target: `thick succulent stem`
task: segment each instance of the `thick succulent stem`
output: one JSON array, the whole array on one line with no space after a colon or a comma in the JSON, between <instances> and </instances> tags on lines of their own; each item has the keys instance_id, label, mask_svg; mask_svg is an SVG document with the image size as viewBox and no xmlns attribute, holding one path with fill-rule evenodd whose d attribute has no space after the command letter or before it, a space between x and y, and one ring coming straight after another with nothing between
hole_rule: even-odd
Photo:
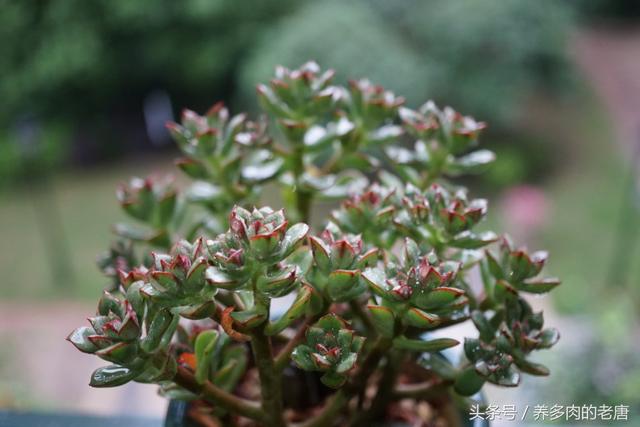
<instances>
[{"instance_id":1,"label":"thick succulent stem","mask_svg":"<svg viewBox=\"0 0 640 427\"><path fill-rule=\"evenodd\" d=\"M397 350L392 350L387 357L387 362L383 371L382 376L377 386L377 391L368 411L359 413L351 423L353 427L370 425L372 421L384 413L389 402L393 397L393 391L397 377L400 371L405 354Z\"/></svg>"},{"instance_id":2,"label":"thick succulent stem","mask_svg":"<svg viewBox=\"0 0 640 427\"><path fill-rule=\"evenodd\" d=\"M265 328L268 322L265 322L247 333L251 338L250 342L255 364L259 374L262 406L265 416L264 427L287 427L283 415L282 376L275 368L271 338L265 332ZM266 308L268 314L270 307L270 301L257 292L257 280L254 276L252 287L253 285L255 303Z\"/></svg>"},{"instance_id":3,"label":"thick succulent stem","mask_svg":"<svg viewBox=\"0 0 640 427\"><path fill-rule=\"evenodd\" d=\"M375 332L375 327L370 317L366 311L362 307L360 302L352 300L349 304L355 315L358 319L362 321L364 325L368 332Z\"/></svg>"},{"instance_id":4,"label":"thick succulent stem","mask_svg":"<svg viewBox=\"0 0 640 427\"><path fill-rule=\"evenodd\" d=\"M343 390L339 390L328 400L320 414L304 423L295 427L327 427L332 425L335 421L340 413L346 406L352 396Z\"/></svg>"},{"instance_id":5,"label":"thick succulent stem","mask_svg":"<svg viewBox=\"0 0 640 427\"><path fill-rule=\"evenodd\" d=\"M265 413L254 403L236 396L223 390L209 382L199 384L196 380L194 375L186 369L182 367L178 367L177 372L174 378L174 382L184 388L200 396L204 399L237 415L260 421L266 420Z\"/></svg>"},{"instance_id":6,"label":"thick succulent stem","mask_svg":"<svg viewBox=\"0 0 640 427\"><path fill-rule=\"evenodd\" d=\"M299 427L328 427L332 425L336 419L337 415L345 409L351 398L360 394L366 386L368 380L377 367L380 361L392 344L391 340L381 337L376 342L353 378L346 384L328 400L323 409L317 416L303 424Z\"/></svg>"},{"instance_id":7,"label":"thick succulent stem","mask_svg":"<svg viewBox=\"0 0 640 427\"><path fill-rule=\"evenodd\" d=\"M265 414L265 425L269 427L285 427L286 423L283 417L282 378L280 374L275 368L273 357L272 346L269 337L266 336L262 328L258 328L255 332L251 334L251 346L260 378L260 383L262 404L262 408Z\"/></svg>"},{"instance_id":8,"label":"thick succulent stem","mask_svg":"<svg viewBox=\"0 0 640 427\"><path fill-rule=\"evenodd\" d=\"M396 400L408 398L419 400L428 400L440 396L444 393L446 393L452 382L438 379L415 384L405 384L396 386L392 396Z\"/></svg>"},{"instance_id":9,"label":"thick succulent stem","mask_svg":"<svg viewBox=\"0 0 640 427\"><path fill-rule=\"evenodd\" d=\"M296 208L298 212L300 220L301 221L308 224L310 222L311 210L312 198L313 194L307 191L297 188L296 191Z\"/></svg>"},{"instance_id":10,"label":"thick succulent stem","mask_svg":"<svg viewBox=\"0 0 640 427\"><path fill-rule=\"evenodd\" d=\"M313 193L302 189L300 183L301 176L304 172L303 153L302 148L296 148L302 146L298 143L294 152L294 167L293 171L295 179L295 188L294 192L296 209L299 217L298 220L308 224L310 224L311 208Z\"/></svg>"}]
</instances>

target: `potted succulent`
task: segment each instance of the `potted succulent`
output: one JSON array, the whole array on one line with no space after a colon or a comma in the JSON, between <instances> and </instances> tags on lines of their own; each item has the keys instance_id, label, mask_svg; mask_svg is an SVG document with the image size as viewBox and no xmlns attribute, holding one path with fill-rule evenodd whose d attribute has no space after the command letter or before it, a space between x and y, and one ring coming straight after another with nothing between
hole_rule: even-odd
<instances>
[{"instance_id":1,"label":"potted succulent","mask_svg":"<svg viewBox=\"0 0 640 427\"><path fill-rule=\"evenodd\" d=\"M491 151L474 149L485 124L429 102L416 110L403 107L403 99L362 79L345 86L332 84L333 73L312 62L294 70L279 67L271 83L256 88L265 116L251 122L245 114L231 116L223 104L215 104L204 116L185 109L180 122L166 125L184 156L175 163L193 182L180 193L172 181L157 178L133 179L116 193L123 209L136 223L114 225L117 240L99 264L111 281L88 324L73 331L67 339L79 349L112 363L92 373L90 386L113 387L132 381L155 384L173 403L166 425L301 427L438 424L456 426L465 423L464 409L486 382L508 387L518 386L521 374L548 375L548 369L529 360L530 352L551 347L559 338L556 329L544 329L542 313L534 312L522 295L546 293L560 283L555 279L540 277L547 253L530 253L492 232L475 230L487 213L487 201L469 198L465 189L452 183L450 178L481 171L495 159ZM433 332L469 320L479 332L462 343ZM264 189L281 188L283 209L259 207ZM315 215L319 200L342 201L325 219ZM443 357L443 350L460 347L459 358Z\"/></svg>"}]
</instances>

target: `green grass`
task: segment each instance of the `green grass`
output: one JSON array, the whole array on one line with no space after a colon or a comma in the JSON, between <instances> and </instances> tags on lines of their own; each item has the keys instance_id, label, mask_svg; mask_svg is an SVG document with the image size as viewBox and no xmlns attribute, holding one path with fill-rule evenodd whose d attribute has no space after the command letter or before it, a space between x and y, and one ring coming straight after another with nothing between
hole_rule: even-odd
<instances>
[{"instance_id":1,"label":"green grass","mask_svg":"<svg viewBox=\"0 0 640 427\"><path fill-rule=\"evenodd\" d=\"M124 219L115 197L116 186L133 175L145 175L154 171L172 171L171 159L163 157L141 163L132 161L127 163L57 174L48 185L34 188L20 187L0 195L0 270L2 277L0 288L0 298L17 299L85 298L95 299L106 282L95 265L96 256L107 248L111 239L110 224ZM51 268L51 262L71 268L70 280L60 280L56 278L56 270ZM52 211L59 212L60 221L50 221ZM49 232L50 237L42 233L43 227L54 227ZM70 256L65 258L65 248Z\"/></svg>"},{"instance_id":2,"label":"green grass","mask_svg":"<svg viewBox=\"0 0 640 427\"><path fill-rule=\"evenodd\" d=\"M570 156L565 161L567 168L563 175L549 186L548 190L553 207L549 223L541 238L541 245L548 248L551 253L549 271L563 279L563 285L553 292L556 304L561 311L569 312L602 311L603 301L608 300L614 302L621 298L638 297L638 285L640 281L640 263L635 262L640 254L639 249L640 210L634 205L629 179L631 164L622 144L615 140L614 133L599 104L586 95L587 99L565 116L569 124L566 143L570 144ZM619 231L622 210L627 214L623 232ZM620 254L623 258L616 259L616 254Z\"/></svg>"}]
</instances>

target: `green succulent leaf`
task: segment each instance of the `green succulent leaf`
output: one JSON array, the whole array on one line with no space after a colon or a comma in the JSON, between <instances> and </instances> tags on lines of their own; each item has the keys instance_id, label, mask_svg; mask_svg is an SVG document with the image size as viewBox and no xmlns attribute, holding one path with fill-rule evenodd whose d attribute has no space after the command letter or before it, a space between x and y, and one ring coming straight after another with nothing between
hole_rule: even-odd
<instances>
[{"instance_id":1,"label":"green succulent leaf","mask_svg":"<svg viewBox=\"0 0 640 427\"><path fill-rule=\"evenodd\" d=\"M347 377L338 373L334 372L327 372L320 378L322 383L327 387L336 389L341 387L346 381Z\"/></svg>"},{"instance_id":2,"label":"green succulent leaf","mask_svg":"<svg viewBox=\"0 0 640 427\"><path fill-rule=\"evenodd\" d=\"M370 268L365 270L362 274L363 278L369 286L373 293L380 296L385 296L388 286L386 282L387 278L385 273L383 269L377 268Z\"/></svg>"},{"instance_id":3,"label":"green succulent leaf","mask_svg":"<svg viewBox=\"0 0 640 427\"><path fill-rule=\"evenodd\" d=\"M299 223L294 225L287 230L283 239L281 243L281 251L282 249L281 257L283 258L289 256L302 242L307 235L309 228L308 224Z\"/></svg>"},{"instance_id":4,"label":"green succulent leaf","mask_svg":"<svg viewBox=\"0 0 640 427\"><path fill-rule=\"evenodd\" d=\"M473 174L481 173L487 170L490 165L494 162L496 157L494 153L490 150L482 149L470 153L466 155L451 160L447 166L447 173L452 175Z\"/></svg>"},{"instance_id":5,"label":"green succulent leaf","mask_svg":"<svg viewBox=\"0 0 640 427\"><path fill-rule=\"evenodd\" d=\"M361 286L360 275L360 270L336 270L329 274L327 285L328 296L334 301L343 302L348 301L361 295L364 290L364 286Z\"/></svg>"},{"instance_id":6,"label":"green succulent leaf","mask_svg":"<svg viewBox=\"0 0 640 427\"><path fill-rule=\"evenodd\" d=\"M454 380L457 374L456 368L448 361L445 357L438 353L423 353L420 358L418 362L424 368L432 371L444 379L449 380Z\"/></svg>"},{"instance_id":7,"label":"green succulent leaf","mask_svg":"<svg viewBox=\"0 0 640 427\"><path fill-rule=\"evenodd\" d=\"M475 394L480 391L486 380L480 376L472 366L461 371L457 376L455 380L454 386L454 390L459 394L463 396L471 396Z\"/></svg>"},{"instance_id":8,"label":"green succulent leaf","mask_svg":"<svg viewBox=\"0 0 640 427\"><path fill-rule=\"evenodd\" d=\"M236 386L241 379L245 372L248 364L247 350L241 346L231 346L224 349L222 356L223 360L222 365L215 373L212 382L219 387L229 392L235 389Z\"/></svg>"},{"instance_id":9,"label":"green succulent leaf","mask_svg":"<svg viewBox=\"0 0 640 427\"><path fill-rule=\"evenodd\" d=\"M456 346L461 342L454 339L446 338L435 339L427 341L416 339L411 339L401 336L394 339L393 342L394 347L399 349L424 352L436 352Z\"/></svg>"},{"instance_id":10,"label":"green succulent leaf","mask_svg":"<svg viewBox=\"0 0 640 427\"><path fill-rule=\"evenodd\" d=\"M513 299L517 297L518 291L510 284L504 280L498 280L495 285L495 296L498 301L503 301L506 299Z\"/></svg>"},{"instance_id":11,"label":"green succulent leaf","mask_svg":"<svg viewBox=\"0 0 640 427\"><path fill-rule=\"evenodd\" d=\"M288 294L293 291L298 283L298 271L296 266L287 266L287 268L273 276L263 276L259 277L256 283L256 288L263 294L273 298L281 297Z\"/></svg>"},{"instance_id":12,"label":"green succulent leaf","mask_svg":"<svg viewBox=\"0 0 640 427\"><path fill-rule=\"evenodd\" d=\"M481 340L488 342L492 340L495 335L496 331L493 327L485 317L482 312L478 310L474 310L471 314L471 318L474 324L480 333Z\"/></svg>"},{"instance_id":13,"label":"green succulent leaf","mask_svg":"<svg viewBox=\"0 0 640 427\"><path fill-rule=\"evenodd\" d=\"M231 317L232 317L234 321L247 328L253 328L263 323L267 318L267 313L266 309L261 306L256 305L250 309L241 311L235 311L231 313Z\"/></svg>"},{"instance_id":14,"label":"green succulent leaf","mask_svg":"<svg viewBox=\"0 0 640 427\"><path fill-rule=\"evenodd\" d=\"M176 312L181 316L187 319L196 320L208 318L212 316L216 311L217 307L215 301L212 300L204 302L186 306L179 307Z\"/></svg>"},{"instance_id":15,"label":"green succulent leaf","mask_svg":"<svg viewBox=\"0 0 640 427\"><path fill-rule=\"evenodd\" d=\"M114 363L125 364L129 362L136 356L138 348L136 344L124 342L120 342L110 346L96 351L95 354L104 360Z\"/></svg>"},{"instance_id":16,"label":"green succulent leaf","mask_svg":"<svg viewBox=\"0 0 640 427\"><path fill-rule=\"evenodd\" d=\"M311 371L315 369L315 365L312 358L312 350L306 346L302 345L295 348L291 356L292 359L295 364L302 369L307 371Z\"/></svg>"},{"instance_id":17,"label":"green succulent leaf","mask_svg":"<svg viewBox=\"0 0 640 427\"><path fill-rule=\"evenodd\" d=\"M309 241L314 259L316 264L320 270L325 271L329 271L331 267L330 258L329 259L330 250L324 242L320 239L314 236L310 236Z\"/></svg>"},{"instance_id":18,"label":"green succulent leaf","mask_svg":"<svg viewBox=\"0 0 640 427\"><path fill-rule=\"evenodd\" d=\"M95 334L95 330L93 328L84 326L76 329L70 333L67 339L70 342L79 350L86 353L94 353L98 348L87 338L90 336Z\"/></svg>"},{"instance_id":19,"label":"green succulent leaf","mask_svg":"<svg viewBox=\"0 0 640 427\"><path fill-rule=\"evenodd\" d=\"M560 338L560 334L558 330L554 328L550 328L542 331L538 337L539 341L539 348L549 348L556 344Z\"/></svg>"},{"instance_id":20,"label":"green succulent leaf","mask_svg":"<svg viewBox=\"0 0 640 427\"><path fill-rule=\"evenodd\" d=\"M260 151L252 158L248 160L248 164L242 168L241 175L244 180L250 183L258 183L266 181L274 177L279 173L284 163L284 159L280 158L281 157L272 158L270 153L266 151Z\"/></svg>"},{"instance_id":21,"label":"green succulent leaf","mask_svg":"<svg viewBox=\"0 0 640 427\"><path fill-rule=\"evenodd\" d=\"M476 233L469 231L463 231L457 235L448 243L453 247L465 249L475 249L483 247L498 240L500 237L493 232L489 231L480 233Z\"/></svg>"},{"instance_id":22,"label":"green succulent leaf","mask_svg":"<svg viewBox=\"0 0 640 427\"><path fill-rule=\"evenodd\" d=\"M225 289L233 289L243 284L239 283L232 277L226 273L215 267L208 267L205 274L206 279L211 285Z\"/></svg>"},{"instance_id":23,"label":"green succulent leaf","mask_svg":"<svg viewBox=\"0 0 640 427\"><path fill-rule=\"evenodd\" d=\"M134 370L118 365L110 365L108 366L99 368L94 371L91 377L90 386L98 388L114 387L122 385L132 380L137 376L138 372Z\"/></svg>"},{"instance_id":24,"label":"green succulent leaf","mask_svg":"<svg viewBox=\"0 0 640 427\"><path fill-rule=\"evenodd\" d=\"M493 277L497 279L505 279L505 274L500 264L496 259L492 253L488 251L485 251L487 263L490 272Z\"/></svg>"},{"instance_id":25,"label":"green succulent leaf","mask_svg":"<svg viewBox=\"0 0 640 427\"><path fill-rule=\"evenodd\" d=\"M431 328L435 326L440 323L440 319L437 315L428 313L424 311L417 308L410 308L406 313L403 318L406 324L412 326L425 329Z\"/></svg>"},{"instance_id":26,"label":"green succulent leaf","mask_svg":"<svg viewBox=\"0 0 640 427\"><path fill-rule=\"evenodd\" d=\"M303 246L298 248L290 255L286 258L285 263L292 265L297 266L302 277L306 276L313 264L313 256L311 252L308 248Z\"/></svg>"},{"instance_id":27,"label":"green succulent leaf","mask_svg":"<svg viewBox=\"0 0 640 427\"><path fill-rule=\"evenodd\" d=\"M516 358L515 363L521 371L535 376L548 376L550 373L549 369L544 365L528 361L525 359L520 359Z\"/></svg>"},{"instance_id":28,"label":"green succulent leaf","mask_svg":"<svg viewBox=\"0 0 640 427\"><path fill-rule=\"evenodd\" d=\"M464 295L464 291L458 288L446 287L440 287L429 292L415 295L414 299L417 306L426 310L432 309L448 305L458 298L459 296Z\"/></svg>"},{"instance_id":29,"label":"green succulent leaf","mask_svg":"<svg viewBox=\"0 0 640 427\"><path fill-rule=\"evenodd\" d=\"M145 352L150 353L155 351L159 348L163 336L167 330L171 325L173 321L173 314L168 310L160 310L155 316L148 327L147 334L140 342L140 346Z\"/></svg>"},{"instance_id":30,"label":"green succulent leaf","mask_svg":"<svg viewBox=\"0 0 640 427\"><path fill-rule=\"evenodd\" d=\"M524 292L539 294L549 292L560 284L560 280L556 278L545 278L541 279L528 279L522 282L518 282L516 285L517 289Z\"/></svg>"},{"instance_id":31,"label":"green succulent leaf","mask_svg":"<svg viewBox=\"0 0 640 427\"><path fill-rule=\"evenodd\" d=\"M195 375L196 381L201 384L209 380L210 373L212 365L212 359L216 345L219 339L219 332L215 330L208 330L199 333L195 341L195 352L197 363Z\"/></svg>"},{"instance_id":32,"label":"green succulent leaf","mask_svg":"<svg viewBox=\"0 0 640 427\"><path fill-rule=\"evenodd\" d=\"M387 307L383 306L373 305L369 305L368 308L371 314L371 318L376 329L383 337L390 338L394 336L395 328L395 320L394 315L391 309Z\"/></svg>"}]
</instances>

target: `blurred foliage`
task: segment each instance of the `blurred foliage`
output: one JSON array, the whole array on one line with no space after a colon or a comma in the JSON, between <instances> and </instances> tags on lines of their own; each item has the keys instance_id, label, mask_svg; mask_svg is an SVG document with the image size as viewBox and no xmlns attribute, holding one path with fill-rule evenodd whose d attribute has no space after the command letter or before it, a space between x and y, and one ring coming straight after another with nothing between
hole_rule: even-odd
<instances>
[{"instance_id":1,"label":"blurred foliage","mask_svg":"<svg viewBox=\"0 0 640 427\"><path fill-rule=\"evenodd\" d=\"M565 43L574 17L569 4L555 0L532 2L518 0L458 1L432 0L428 1L402 0L391 3L380 0L359 0L350 2L331 1L308 3L277 26L268 30L242 65L240 79L245 92L238 94L244 105L251 104L253 97L250 82L267 78L275 65L293 66L311 57L322 65L342 70L337 79L359 78L366 74L373 82L400 93L406 93L409 106L426 97L453 105L457 108L491 123L488 135L491 147L509 163L496 165L498 172L489 174L485 183L496 189L518 182L537 180L543 170L546 177L550 171L549 159L554 148L543 132L532 136L522 132L522 123L527 121L527 105L531 97L537 93L560 97L572 91L573 82L565 51Z\"/></svg>"},{"instance_id":2,"label":"blurred foliage","mask_svg":"<svg viewBox=\"0 0 640 427\"><path fill-rule=\"evenodd\" d=\"M322 66L340 70L336 80L343 82L348 78L357 79L367 75L371 81L397 93L407 94L409 104L414 105L432 91L432 77L429 69L425 67L419 54L379 12L365 1L342 2L330 0L325 2L310 2L276 27L266 32L242 66L240 80L241 95L245 104L250 104L254 100L253 82L268 79L275 65L293 67L309 59L315 60Z\"/></svg>"},{"instance_id":3,"label":"blurred foliage","mask_svg":"<svg viewBox=\"0 0 640 427\"><path fill-rule=\"evenodd\" d=\"M158 88L167 91L178 105L188 104L204 108L214 92L217 97L228 97L237 62L244 50L255 41L263 27L274 24L289 8L291 1L262 1L257 3L215 2L192 0L178 3L164 0L144 2L80 1L5 1L0 1L0 36L4 42L0 45L0 92L4 95L0 109L0 128L10 128L23 115L33 116L46 129L53 123L61 123L72 128L77 150L86 159L100 158L131 146L133 139L145 139L140 130L133 136L131 128L144 129L141 112L144 98ZM4 156L10 148L2 148L3 160L1 176L11 176L16 172L10 155ZM49 151L44 150L39 154L52 160L59 155L49 156Z\"/></svg>"},{"instance_id":4,"label":"blurred foliage","mask_svg":"<svg viewBox=\"0 0 640 427\"><path fill-rule=\"evenodd\" d=\"M73 160L82 161L101 159L135 148L149 148L141 110L146 96L157 90L167 91L175 105L190 105L204 111L211 99L234 99L254 103L253 83L267 77L276 63L292 66L313 58L324 66L343 70L342 79L369 76L374 82L409 95L409 106L426 97L450 102L466 113L475 114L497 129L512 127L510 118L523 112L520 107L532 91L544 87L554 91L565 86L567 71L564 62L564 39L571 22L569 7L562 1L490 0L480 3L469 0L455 2L406 0L391 3L377 0L302 2L268 0L255 3L193 0L177 3L166 0L139 2L79 1L1 1L0 32L4 42L0 48L0 88L4 101L0 109L0 127L9 128L23 115L34 116L44 129L57 122L69 127ZM237 75L248 92L235 93ZM13 176L13 168L3 163L2 176Z\"/></svg>"},{"instance_id":5,"label":"blurred foliage","mask_svg":"<svg viewBox=\"0 0 640 427\"><path fill-rule=\"evenodd\" d=\"M604 21L637 21L640 17L640 3L636 0L583 0L578 3L583 19L593 22Z\"/></svg>"},{"instance_id":6,"label":"blurred foliage","mask_svg":"<svg viewBox=\"0 0 640 427\"><path fill-rule=\"evenodd\" d=\"M359 78L366 74L375 82L397 92L408 93L408 104L412 105L427 96L438 101L443 100L500 128L508 127L513 115L521 112L520 107L533 90L544 88L553 91L564 88L568 76L564 45L571 22L571 11L565 3L554 0L531 2L518 0L460 1L431 0L425 2L406 0L391 3L380 0L361 0L347 3L335 1L309 3L264 36L246 61L242 70L242 87L252 87L247 82L264 79L276 64L291 66L311 58L326 66L342 70L341 78Z\"/></svg>"},{"instance_id":7,"label":"blurred foliage","mask_svg":"<svg viewBox=\"0 0 640 427\"><path fill-rule=\"evenodd\" d=\"M4 95L0 116L4 122L18 112L50 114L67 113L76 116L94 115L121 107L126 101L135 99L158 87L167 88L172 94L198 98L211 91L223 92L230 90L225 84L232 74L239 53L254 41L260 30L288 9L288 1L265 1L254 4L192 0L178 3L162 0L151 2L72 1L30 2L3 1L0 30L4 41L0 57L3 78L0 87ZM68 101L61 105L60 98Z\"/></svg>"},{"instance_id":8,"label":"blurred foliage","mask_svg":"<svg viewBox=\"0 0 640 427\"><path fill-rule=\"evenodd\" d=\"M65 124L51 123L42 128L26 120L15 127L8 130L0 131L0 188L3 184L9 184L16 176L23 176L30 179L42 177L65 158L69 144L70 130Z\"/></svg>"}]
</instances>

